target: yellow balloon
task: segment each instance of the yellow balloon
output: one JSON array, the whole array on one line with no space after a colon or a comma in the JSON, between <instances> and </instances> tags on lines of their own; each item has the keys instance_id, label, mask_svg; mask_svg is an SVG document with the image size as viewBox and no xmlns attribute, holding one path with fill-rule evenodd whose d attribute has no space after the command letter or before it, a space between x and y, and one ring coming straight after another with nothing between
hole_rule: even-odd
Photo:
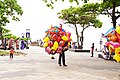
<instances>
[{"instance_id":1,"label":"yellow balloon","mask_svg":"<svg viewBox=\"0 0 120 80\"><path fill-rule=\"evenodd\" d=\"M55 47L50 48L55 51L58 49Z\"/></svg>"},{"instance_id":2,"label":"yellow balloon","mask_svg":"<svg viewBox=\"0 0 120 80\"><path fill-rule=\"evenodd\" d=\"M70 40L72 40L72 36L70 36Z\"/></svg>"},{"instance_id":3,"label":"yellow balloon","mask_svg":"<svg viewBox=\"0 0 120 80\"><path fill-rule=\"evenodd\" d=\"M116 29L116 31L119 35L120 33L120 26L117 26Z\"/></svg>"},{"instance_id":4,"label":"yellow balloon","mask_svg":"<svg viewBox=\"0 0 120 80\"><path fill-rule=\"evenodd\" d=\"M116 48L115 49L115 54L119 54L120 52L120 47Z\"/></svg>"},{"instance_id":5,"label":"yellow balloon","mask_svg":"<svg viewBox=\"0 0 120 80\"><path fill-rule=\"evenodd\" d=\"M70 42L68 42L68 45L70 45Z\"/></svg>"},{"instance_id":6,"label":"yellow balloon","mask_svg":"<svg viewBox=\"0 0 120 80\"><path fill-rule=\"evenodd\" d=\"M49 29L52 29L52 25L51 25Z\"/></svg>"},{"instance_id":7,"label":"yellow balloon","mask_svg":"<svg viewBox=\"0 0 120 80\"><path fill-rule=\"evenodd\" d=\"M67 41L68 39L68 37L66 36L62 36L62 40Z\"/></svg>"},{"instance_id":8,"label":"yellow balloon","mask_svg":"<svg viewBox=\"0 0 120 80\"><path fill-rule=\"evenodd\" d=\"M118 62L120 62L120 54L115 54L114 57L114 59Z\"/></svg>"},{"instance_id":9,"label":"yellow balloon","mask_svg":"<svg viewBox=\"0 0 120 80\"><path fill-rule=\"evenodd\" d=\"M48 45L48 43L46 41L43 46L45 49Z\"/></svg>"},{"instance_id":10,"label":"yellow balloon","mask_svg":"<svg viewBox=\"0 0 120 80\"><path fill-rule=\"evenodd\" d=\"M120 51L120 47L119 47L115 49L115 53L114 58L117 62L120 62L120 53L119 55Z\"/></svg>"},{"instance_id":11,"label":"yellow balloon","mask_svg":"<svg viewBox=\"0 0 120 80\"><path fill-rule=\"evenodd\" d=\"M47 37L46 36L43 40L44 42L48 42L50 39Z\"/></svg>"},{"instance_id":12,"label":"yellow balloon","mask_svg":"<svg viewBox=\"0 0 120 80\"><path fill-rule=\"evenodd\" d=\"M58 46L59 46L57 41L55 41L53 47L55 47L57 50Z\"/></svg>"}]
</instances>

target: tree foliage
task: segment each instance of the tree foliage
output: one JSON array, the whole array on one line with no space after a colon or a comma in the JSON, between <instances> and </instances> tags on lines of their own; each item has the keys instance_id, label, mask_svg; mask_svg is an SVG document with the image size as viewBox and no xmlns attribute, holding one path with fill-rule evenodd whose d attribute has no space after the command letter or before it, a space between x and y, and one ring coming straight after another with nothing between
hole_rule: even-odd
<instances>
[{"instance_id":1,"label":"tree foliage","mask_svg":"<svg viewBox=\"0 0 120 80\"><path fill-rule=\"evenodd\" d=\"M59 0L41 0L46 3L46 6L52 8L53 9L54 8L53 5L54 3L58 1ZM80 1L84 1L82 2L86 3L90 0L69 0L70 3L76 2L77 6L80 2ZM66 0L61 0L63 2Z\"/></svg>"},{"instance_id":2,"label":"tree foliage","mask_svg":"<svg viewBox=\"0 0 120 80\"><path fill-rule=\"evenodd\" d=\"M18 5L16 0L0 0L0 27L3 26L5 26L7 22L8 23L9 23L11 19L17 21L19 21L19 17L18 19L17 15L22 15L23 13L22 8Z\"/></svg>"},{"instance_id":3,"label":"tree foliage","mask_svg":"<svg viewBox=\"0 0 120 80\"><path fill-rule=\"evenodd\" d=\"M98 14L97 15L101 14L108 15L108 17L111 17L114 29L116 25L116 21L120 16L120 10L116 8L120 6L120 0L103 0L103 2L101 3L97 3L93 4L95 3L87 4L83 5L82 11L92 14L90 13L94 14Z\"/></svg>"},{"instance_id":4,"label":"tree foliage","mask_svg":"<svg viewBox=\"0 0 120 80\"><path fill-rule=\"evenodd\" d=\"M92 10L92 13L90 13L90 8L85 10L83 10L87 7L90 7L88 6L93 4L86 4L81 7L76 7L78 8L74 7L71 7L67 9L61 10L62 11L58 13L60 19L63 19L65 22L66 23L74 25L75 30L76 32L78 45L79 47L79 38L78 29L77 28L79 24L82 28L81 35L81 47L83 47L83 33L85 29L91 26L96 28L100 28L102 26L102 22L99 22L101 21L97 19L97 15L98 15L95 10Z\"/></svg>"},{"instance_id":5,"label":"tree foliage","mask_svg":"<svg viewBox=\"0 0 120 80\"><path fill-rule=\"evenodd\" d=\"M112 20L113 26L115 29L116 25L116 21L120 16L120 10L119 10L116 8L120 6L120 0L103 0L103 3L100 4L99 10L101 14L104 14L110 16Z\"/></svg>"},{"instance_id":6,"label":"tree foliage","mask_svg":"<svg viewBox=\"0 0 120 80\"><path fill-rule=\"evenodd\" d=\"M19 21L20 19L19 20L18 15L22 15L23 13L22 8L18 5L17 0L0 0L0 35L2 39L3 40L2 31L3 33L3 27L7 25L6 24L10 22L12 20ZM2 41L2 42L3 42L3 41Z\"/></svg>"}]
</instances>

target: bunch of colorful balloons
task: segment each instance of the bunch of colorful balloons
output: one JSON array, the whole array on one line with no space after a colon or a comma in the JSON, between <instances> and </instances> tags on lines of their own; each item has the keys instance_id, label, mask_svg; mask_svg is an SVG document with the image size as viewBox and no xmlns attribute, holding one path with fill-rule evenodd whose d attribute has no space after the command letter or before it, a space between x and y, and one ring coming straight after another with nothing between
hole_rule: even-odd
<instances>
[{"instance_id":1,"label":"bunch of colorful balloons","mask_svg":"<svg viewBox=\"0 0 120 80\"><path fill-rule=\"evenodd\" d=\"M69 32L67 32L63 29L61 23L59 27L57 26L51 26L50 29L49 28L46 32L45 30L46 35L43 40L44 42L43 48L44 47L46 52L49 54L62 53L62 50L65 44L67 43L68 47L69 46L71 39L71 33Z\"/></svg>"},{"instance_id":2,"label":"bunch of colorful balloons","mask_svg":"<svg viewBox=\"0 0 120 80\"><path fill-rule=\"evenodd\" d=\"M108 46L110 54L115 53L114 58L117 62L120 62L120 26L116 26L116 28L112 28L107 31L104 35L104 37L106 37L108 41L106 42L106 46Z\"/></svg>"}]
</instances>

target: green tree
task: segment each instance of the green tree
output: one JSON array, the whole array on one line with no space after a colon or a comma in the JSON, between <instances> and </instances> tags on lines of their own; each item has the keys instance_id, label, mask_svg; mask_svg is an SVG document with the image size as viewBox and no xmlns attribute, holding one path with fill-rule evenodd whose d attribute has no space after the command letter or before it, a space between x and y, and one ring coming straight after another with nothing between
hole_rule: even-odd
<instances>
[{"instance_id":1,"label":"green tree","mask_svg":"<svg viewBox=\"0 0 120 80\"><path fill-rule=\"evenodd\" d=\"M117 21L116 23L117 20L120 16L120 12L116 7L120 6L120 0L101 0L101 3L102 4L97 4L97 6L99 5L99 7L94 7L93 8L94 11L94 8L99 8L95 11L98 11L99 9L100 14L104 14L110 16L112 20L113 25L114 29L116 26ZM53 8L53 4L59 0L41 0L45 2L47 6ZM68 1L72 3L75 2L78 4L82 1L84 1L84 3L86 3L91 0L70 0ZM64 2L66 0L60 0ZM89 7L85 7L88 9L89 9ZM92 7L91 6L91 8L92 8ZM100 1L100 0L99 0L99 1Z\"/></svg>"},{"instance_id":2,"label":"green tree","mask_svg":"<svg viewBox=\"0 0 120 80\"><path fill-rule=\"evenodd\" d=\"M41 0L45 2L47 7L49 7L53 9L54 8L53 5L54 3L58 1L59 0ZM69 0L70 3L76 2L76 4L79 4L79 1L84 1L84 3L86 3L90 0ZM66 0L61 0L63 2Z\"/></svg>"},{"instance_id":3,"label":"green tree","mask_svg":"<svg viewBox=\"0 0 120 80\"><path fill-rule=\"evenodd\" d=\"M100 28L102 26L102 22L99 22L101 21L96 18L97 16L97 14L95 14L91 13L91 14L83 9L85 6L81 6L83 7L76 7L78 8L73 7L75 8L71 7L69 9L65 9L58 13L60 19L64 19L66 21L64 22L70 24L74 25L74 27L77 37L78 48L81 48L82 50L83 46L83 34L85 29L91 26L96 28ZM81 36L80 37L80 41L79 39L78 28L77 29L78 25L82 27ZM79 40L80 42L81 40L81 45L79 44Z\"/></svg>"},{"instance_id":4,"label":"green tree","mask_svg":"<svg viewBox=\"0 0 120 80\"><path fill-rule=\"evenodd\" d=\"M18 19L17 15L22 15L23 13L22 8L17 4L17 0L0 0L0 35L2 39L2 43L3 41L2 30L5 25L6 27L6 24L10 22L12 20L19 21L19 17Z\"/></svg>"},{"instance_id":5,"label":"green tree","mask_svg":"<svg viewBox=\"0 0 120 80\"><path fill-rule=\"evenodd\" d=\"M55 2L57 2L58 0L41 0L46 3L46 6L49 7L53 9L54 7L53 6ZM77 5L79 5L80 2L83 1L84 3L87 3L92 0L69 0L70 3L76 2ZM65 0L61 0L63 3ZM103 0L101 0L102 2ZM60 0L59 1L60 1ZM99 0L100 1L100 0Z\"/></svg>"},{"instance_id":6,"label":"green tree","mask_svg":"<svg viewBox=\"0 0 120 80\"><path fill-rule=\"evenodd\" d=\"M104 14L110 16L112 20L113 25L114 29L116 26L116 22L117 20L120 16L120 12L117 8L119 5L120 7L120 0L103 0L103 3L101 3L99 9L101 10L99 10L101 14Z\"/></svg>"},{"instance_id":7,"label":"green tree","mask_svg":"<svg viewBox=\"0 0 120 80\"><path fill-rule=\"evenodd\" d=\"M65 24L72 24L74 27L76 34L77 38L78 48L80 46L79 41L79 36L78 31L77 22L79 17L77 16L78 14L77 15L76 10L77 8L70 7L70 8L62 10L60 10L62 11L58 13L60 19L61 19L65 20Z\"/></svg>"},{"instance_id":8,"label":"green tree","mask_svg":"<svg viewBox=\"0 0 120 80\"><path fill-rule=\"evenodd\" d=\"M114 29L116 26L117 21L116 23L117 20L120 16L120 10L119 10L116 8L120 6L120 0L103 0L103 2L101 3L97 3L93 4L95 3L87 4L83 5L83 11L91 14L91 13L99 15L100 14L104 15L108 15L108 17L111 17Z\"/></svg>"}]
</instances>

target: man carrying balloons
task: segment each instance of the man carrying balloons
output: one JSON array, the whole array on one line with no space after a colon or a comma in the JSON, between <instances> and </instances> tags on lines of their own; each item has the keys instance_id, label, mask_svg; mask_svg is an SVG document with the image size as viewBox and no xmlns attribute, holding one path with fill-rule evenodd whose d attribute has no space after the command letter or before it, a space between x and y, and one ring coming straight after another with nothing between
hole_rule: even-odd
<instances>
[{"instance_id":1,"label":"man carrying balloons","mask_svg":"<svg viewBox=\"0 0 120 80\"><path fill-rule=\"evenodd\" d=\"M58 63L60 67L61 65L61 58L62 60L63 66L67 66L65 63L65 51L69 50L68 49L68 41L64 42L66 43L61 43L64 45L62 46L63 48L61 51L63 52L59 54L59 58Z\"/></svg>"},{"instance_id":2,"label":"man carrying balloons","mask_svg":"<svg viewBox=\"0 0 120 80\"><path fill-rule=\"evenodd\" d=\"M71 33L70 32L66 32L62 27L62 25L58 26L60 27L56 26L51 26L50 29L47 30L46 33L47 31L45 38L43 39L44 43L44 47L46 52L50 55L53 55L57 53L59 54L59 56L58 63L60 67L61 65L61 61L62 59L63 66L67 66L65 63L65 53L64 52L68 50L68 44L70 44L71 38Z\"/></svg>"}]
</instances>

